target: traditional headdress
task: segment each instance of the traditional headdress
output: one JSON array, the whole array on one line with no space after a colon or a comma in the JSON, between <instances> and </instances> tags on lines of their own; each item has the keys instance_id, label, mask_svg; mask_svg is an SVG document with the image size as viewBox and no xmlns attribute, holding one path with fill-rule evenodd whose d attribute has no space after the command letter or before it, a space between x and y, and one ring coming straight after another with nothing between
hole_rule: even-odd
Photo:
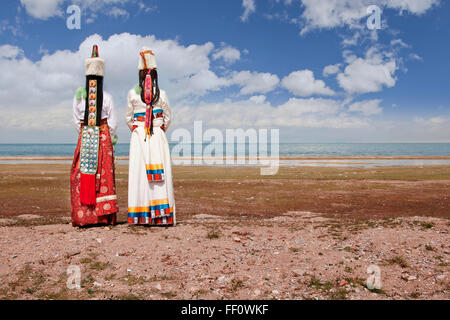
<instances>
[{"instance_id":1,"label":"traditional headdress","mask_svg":"<svg viewBox=\"0 0 450 320\"><path fill-rule=\"evenodd\" d=\"M86 59L85 63L86 75L86 76L91 75L93 75L103 77L104 75L104 60L100 58L99 57L98 46L94 44L91 58Z\"/></svg>"},{"instance_id":2,"label":"traditional headdress","mask_svg":"<svg viewBox=\"0 0 450 320\"><path fill-rule=\"evenodd\" d=\"M146 104L145 131L145 139L153 134L153 102L159 98L159 90L157 86L157 77L156 73L157 66L155 56L153 52L147 47L143 47L139 55L138 65L139 71L145 70L145 78L141 84L140 82L141 92L141 97L142 101ZM151 78L153 74L156 78Z\"/></svg>"},{"instance_id":3,"label":"traditional headdress","mask_svg":"<svg viewBox=\"0 0 450 320\"><path fill-rule=\"evenodd\" d=\"M150 69L157 69L157 66L155 56L153 52L147 47L143 47L141 50L138 62L138 68L139 70Z\"/></svg>"},{"instance_id":4,"label":"traditional headdress","mask_svg":"<svg viewBox=\"0 0 450 320\"><path fill-rule=\"evenodd\" d=\"M80 202L85 205L94 205L96 202L96 174L98 169L99 151L99 135L103 101L103 87L104 65L104 60L99 58L98 47L94 44L91 58L86 59L86 84L85 88L86 92L84 123L82 132L82 136L80 158L80 170L81 174L80 181Z\"/></svg>"}]
</instances>

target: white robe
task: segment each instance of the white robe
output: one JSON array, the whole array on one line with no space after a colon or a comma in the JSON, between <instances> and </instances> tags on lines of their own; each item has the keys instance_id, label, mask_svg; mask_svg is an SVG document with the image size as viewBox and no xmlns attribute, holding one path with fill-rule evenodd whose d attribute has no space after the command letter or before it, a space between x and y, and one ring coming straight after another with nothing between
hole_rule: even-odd
<instances>
[{"instance_id":1,"label":"white robe","mask_svg":"<svg viewBox=\"0 0 450 320\"><path fill-rule=\"evenodd\" d=\"M176 224L174 195L172 179L172 172L170 152L168 141L165 133L160 127L162 124L167 129L170 123L171 113L169 102L165 91L160 90L160 96L159 101L153 106L154 112L162 108L163 117L153 119L153 134L145 140L144 121L135 121L134 114L145 114L146 109L146 105L142 102L141 97L134 88L129 91L126 115L126 122L131 131L134 125L137 125L136 129L132 131L130 144L129 167L128 196L128 222L134 224L171 225L169 217L173 217L173 225ZM163 171L163 181L152 181L149 177L148 173L161 172L161 166Z\"/></svg>"}]
</instances>

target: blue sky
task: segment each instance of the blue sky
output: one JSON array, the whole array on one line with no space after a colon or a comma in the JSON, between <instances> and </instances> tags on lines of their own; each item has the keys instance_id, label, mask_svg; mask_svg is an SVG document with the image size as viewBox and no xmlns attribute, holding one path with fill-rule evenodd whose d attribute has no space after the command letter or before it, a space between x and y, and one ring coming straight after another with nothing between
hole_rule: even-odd
<instances>
[{"instance_id":1,"label":"blue sky","mask_svg":"<svg viewBox=\"0 0 450 320\"><path fill-rule=\"evenodd\" d=\"M0 143L29 142L33 143L74 142L76 137L71 121L71 105L75 90L84 83L84 59L88 57L93 43L98 44L106 65L105 90L113 95L119 120L119 142L128 142L129 136L124 118L127 91L135 85L137 76L137 55L143 45L151 46L157 54L161 87L167 91L173 109L174 121L169 135L178 128L192 129L194 120L202 120L204 128L279 128L281 141L292 142L321 142L450 141L450 49L450 5L448 1L428 0L240 0L228 1L206 0L185 1L179 0L85 0L1 1L0 22L0 121ZM67 9L73 3L82 8L80 31L66 28ZM368 18L367 7L373 3L381 9L381 30L369 30L366 24Z\"/></svg>"}]
</instances>

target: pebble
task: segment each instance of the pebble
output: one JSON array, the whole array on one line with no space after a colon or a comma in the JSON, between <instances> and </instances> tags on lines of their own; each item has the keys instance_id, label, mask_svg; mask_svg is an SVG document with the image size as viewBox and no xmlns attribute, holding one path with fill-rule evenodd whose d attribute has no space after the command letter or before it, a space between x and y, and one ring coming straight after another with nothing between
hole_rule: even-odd
<instances>
[{"instance_id":1,"label":"pebble","mask_svg":"<svg viewBox=\"0 0 450 320\"><path fill-rule=\"evenodd\" d=\"M92 284L97 287L101 287L102 285L102 284L96 281Z\"/></svg>"},{"instance_id":2,"label":"pebble","mask_svg":"<svg viewBox=\"0 0 450 320\"><path fill-rule=\"evenodd\" d=\"M195 287L190 287L189 290L191 293L194 293L198 291L199 290Z\"/></svg>"},{"instance_id":3,"label":"pebble","mask_svg":"<svg viewBox=\"0 0 450 320\"><path fill-rule=\"evenodd\" d=\"M160 285L159 283L155 285L155 288L160 291L162 290L162 288L161 283Z\"/></svg>"},{"instance_id":4,"label":"pebble","mask_svg":"<svg viewBox=\"0 0 450 320\"><path fill-rule=\"evenodd\" d=\"M254 295L257 296L258 296L262 293L261 292L259 289L255 289L254 291Z\"/></svg>"},{"instance_id":5,"label":"pebble","mask_svg":"<svg viewBox=\"0 0 450 320\"><path fill-rule=\"evenodd\" d=\"M271 292L275 295L278 295L279 293L279 291L278 290L274 290Z\"/></svg>"},{"instance_id":6,"label":"pebble","mask_svg":"<svg viewBox=\"0 0 450 320\"><path fill-rule=\"evenodd\" d=\"M304 272L302 270L296 269L297 270L292 270L292 272L294 275L295 276L302 276Z\"/></svg>"},{"instance_id":7,"label":"pebble","mask_svg":"<svg viewBox=\"0 0 450 320\"><path fill-rule=\"evenodd\" d=\"M233 241L234 240L236 242L241 242L241 239L238 237L234 237Z\"/></svg>"},{"instance_id":8,"label":"pebble","mask_svg":"<svg viewBox=\"0 0 450 320\"><path fill-rule=\"evenodd\" d=\"M98 238L95 240L99 243L102 243L102 239Z\"/></svg>"},{"instance_id":9,"label":"pebble","mask_svg":"<svg viewBox=\"0 0 450 320\"><path fill-rule=\"evenodd\" d=\"M344 286L348 284L349 283L345 280L341 280L339 283L340 286Z\"/></svg>"}]
</instances>

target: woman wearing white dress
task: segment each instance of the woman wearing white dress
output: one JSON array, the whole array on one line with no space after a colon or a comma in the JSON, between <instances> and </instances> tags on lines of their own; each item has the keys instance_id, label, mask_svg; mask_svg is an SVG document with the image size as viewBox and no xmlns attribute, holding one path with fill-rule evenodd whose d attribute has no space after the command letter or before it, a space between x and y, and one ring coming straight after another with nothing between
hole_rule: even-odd
<instances>
[{"instance_id":1,"label":"woman wearing white dress","mask_svg":"<svg viewBox=\"0 0 450 320\"><path fill-rule=\"evenodd\" d=\"M128 223L150 225L167 226L176 224L174 194L173 190L171 161L169 145L165 132L170 124L171 114L168 97L164 91L159 89L158 84L157 66L154 54L150 49L144 47L140 53L138 66L139 70L139 84L129 91L126 116L126 122L131 131L129 164L128 199Z\"/></svg>"}]
</instances>

